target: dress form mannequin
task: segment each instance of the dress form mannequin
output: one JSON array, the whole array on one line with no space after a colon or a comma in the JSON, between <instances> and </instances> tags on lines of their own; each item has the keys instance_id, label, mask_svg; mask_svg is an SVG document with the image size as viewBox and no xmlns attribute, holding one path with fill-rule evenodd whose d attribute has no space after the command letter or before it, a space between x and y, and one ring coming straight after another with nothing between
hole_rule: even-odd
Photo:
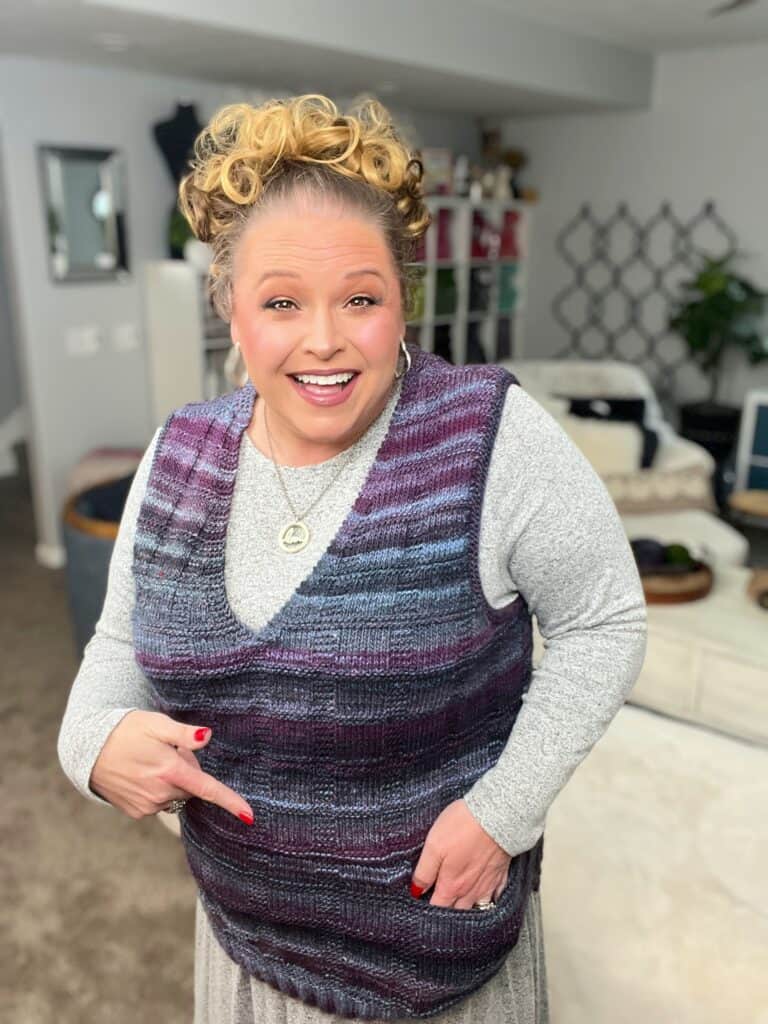
<instances>
[{"instance_id":1,"label":"dress form mannequin","mask_svg":"<svg viewBox=\"0 0 768 1024\"><path fill-rule=\"evenodd\" d=\"M180 180L189 168L188 163L195 139L203 127L198 118L194 104L180 99L177 103L173 115L167 120L156 123L153 127L153 135L164 157L175 186L179 184ZM183 242L178 241L190 237L189 229L178 208L177 199L175 199L169 215L169 251L172 258L183 259Z\"/></svg>"},{"instance_id":2,"label":"dress form mannequin","mask_svg":"<svg viewBox=\"0 0 768 1024\"><path fill-rule=\"evenodd\" d=\"M195 139L203 127L199 122L194 104L179 100L174 113L168 120L156 123L153 127L153 135L165 159L174 182L176 186L187 169L187 162Z\"/></svg>"}]
</instances>

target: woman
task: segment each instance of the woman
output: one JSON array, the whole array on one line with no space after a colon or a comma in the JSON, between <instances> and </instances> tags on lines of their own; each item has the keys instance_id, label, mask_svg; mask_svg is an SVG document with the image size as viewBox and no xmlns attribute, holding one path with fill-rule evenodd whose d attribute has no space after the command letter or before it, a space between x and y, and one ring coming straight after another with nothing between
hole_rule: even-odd
<instances>
[{"instance_id":1,"label":"woman","mask_svg":"<svg viewBox=\"0 0 768 1024\"><path fill-rule=\"evenodd\" d=\"M619 710L639 671L645 651L645 602L633 556L614 505L597 475L551 416L499 365L457 367L404 342L413 247L430 222L421 194L421 173L383 107L372 99L344 117L329 99L311 94L287 101L223 107L197 139L193 167L180 186L181 206L197 237L212 244L211 291L247 369L247 384L218 400L184 406L158 430L136 474L115 545L104 609L71 691L59 738L60 764L82 794L138 818L166 809L179 811L183 846L198 887L194 1019L198 1023L432 1019L441 1022L546 1022L548 1008L539 887L545 815L553 799ZM535 672L531 661L533 612L548 648Z\"/></svg>"}]
</instances>

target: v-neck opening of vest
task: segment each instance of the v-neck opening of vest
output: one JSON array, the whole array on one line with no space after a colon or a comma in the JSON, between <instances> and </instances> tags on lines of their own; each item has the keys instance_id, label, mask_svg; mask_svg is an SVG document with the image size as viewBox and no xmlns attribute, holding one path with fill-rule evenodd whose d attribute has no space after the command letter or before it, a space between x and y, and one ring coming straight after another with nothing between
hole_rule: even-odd
<instances>
[{"instance_id":1,"label":"v-neck opening of vest","mask_svg":"<svg viewBox=\"0 0 768 1024\"><path fill-rule=\"evenodd\" d=\"M305 588L313 582L322 571L339 539L351 529L352 520L359 510L359 505L370 485L382 451L390 439L402 408L404 396L413 385L422 365L422 349L409 345L413 363L404 376L396 402L385 431L377 446L354 501L327 545L307 573L275 612L261 628L253 629L238 616L231 605L226 587L226 542L234 496L235 482L234 476L227 498L226 518L227 523L219 559L218 574L217 601L224 620L224 625L238 634L240 640L254 646L269 641L290 607ZM251 419L257 393L250 380L242 389L243 397L233 424L237 434L234 445L235 475L243 436ZM266 457L252 445L259 455Z\"/></svg>"}]
</instances>

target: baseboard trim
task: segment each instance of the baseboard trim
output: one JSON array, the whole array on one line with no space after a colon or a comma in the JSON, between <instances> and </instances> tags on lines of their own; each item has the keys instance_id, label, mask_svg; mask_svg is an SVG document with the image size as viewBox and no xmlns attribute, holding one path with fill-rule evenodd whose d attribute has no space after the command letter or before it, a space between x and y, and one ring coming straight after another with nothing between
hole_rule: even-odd
<instances>
[{"instance_id":1,"label":"baseboard trim","mask_svg":"<svg viewBox=\"0 0 768 1024\"><path fill-rule=\"evenodd\" d=\"M63 545L55 545L44 543L39 543L35 545L34 553L36 560L39 564L45 568L52 569L62 569L66 564L66 552Z\"/></svg>"}]
</instances>

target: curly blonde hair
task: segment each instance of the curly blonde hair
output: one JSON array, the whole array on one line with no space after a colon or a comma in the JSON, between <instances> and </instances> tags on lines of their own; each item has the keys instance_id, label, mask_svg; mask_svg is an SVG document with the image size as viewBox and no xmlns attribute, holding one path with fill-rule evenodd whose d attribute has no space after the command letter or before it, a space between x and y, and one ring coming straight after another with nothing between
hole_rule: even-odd
<instances>
[{"instance_id":1,"label":"curly blonde hair","mask_svg":"<svg viewBox=\"0 0 768 1024\"><path fill-rule=\"evenodd\" d=\"M244 103L226 105L217 112L195 140L191 169L179 183L179 207L197 238L211 245L212 255L208 282L209 294L216 312L225 322L231 320L233 257L237 244L254 208L262 208L272 201L287 198L300 188L337 200L361 212L379 226L387 241L401 285L402 307L406 320L410 313L418 271L412 265L418 240L424 235L432 219L422 195L423 166L417 154L408 147L387 109L371 95L359 98L348 114L341 114L335 103L324 95L311 93L287 99L272 99L257 107Z\"/></svg>"}]
</instances>

